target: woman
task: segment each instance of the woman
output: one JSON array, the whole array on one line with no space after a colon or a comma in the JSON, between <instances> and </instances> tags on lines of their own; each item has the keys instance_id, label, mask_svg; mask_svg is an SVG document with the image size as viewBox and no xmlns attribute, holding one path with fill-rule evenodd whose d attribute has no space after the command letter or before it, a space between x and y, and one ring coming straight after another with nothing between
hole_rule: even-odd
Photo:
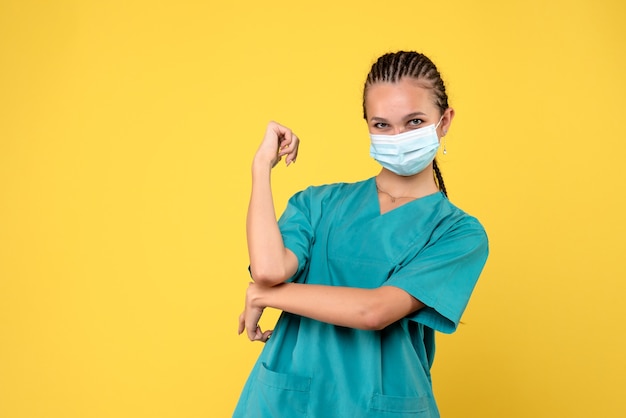
<instances>
[{"instance_id":1,"label":"woman","mask_svg":"<svg viewBox=\"0 0 626 418\"><path fill-rule=\"evenodd\" d=\"M247 290L245 309L239 319L239 333L246 331L250 340L267 342L245 386L233 416L240 417L439 417L433 396L430 373L434 352L434 331L454 332L488 256L487 236L479 222L450 203L434 156L455 115L448 105L444 84L434 64L423 54L401 51L380 56L367 77L363 98L364 115L371 136L370 154L383 166L374 178L351 184L341 183L309 188L293 196L280 220L276 222L270 183L270 171L284 156L287 166L296 160L299 140L289 128L271 122L252 164L252 189L247 224L250 271L254 281ZM262 331L257 324L266 306L283 310L274 331Z\"/></svg>"}]
</instances>

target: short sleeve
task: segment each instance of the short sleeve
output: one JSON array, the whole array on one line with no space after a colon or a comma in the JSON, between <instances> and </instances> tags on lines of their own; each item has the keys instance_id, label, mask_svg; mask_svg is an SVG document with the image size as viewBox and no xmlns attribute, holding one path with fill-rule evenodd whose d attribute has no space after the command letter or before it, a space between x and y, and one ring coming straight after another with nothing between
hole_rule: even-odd
<instances>
[{"instance_id":1,"label":"short sleeve","mask_svg":"<svg viewBox=\"0 0 626 418\"><path fill-rule=\"evenodd\" d=\"M488 253L488 240L484 229L476 219L466 215L463 220L459 220L435 241L427 246L405 265L398 267L385 284L403 289L427 306L412 314L407 318L444 333L451 333L455 331L487 259Z\"/></svg>"},{"instance_id":2,"label":"short sleeve","mask_svg":"<svg viewBox=\"0 0 626 418\"><path fill-rule=\"evenodd\" d=\"M278 225L283 238L284 246L293 252L296 256L298 260L298 268L296 272L288 281L299 281L303 278L305 269L308 264L310 256L310 251L314 238L314 231L311 219L311 192L310 188L293 195L290 199L285 210L278 221Z\"/></svg>"}]
</instances>

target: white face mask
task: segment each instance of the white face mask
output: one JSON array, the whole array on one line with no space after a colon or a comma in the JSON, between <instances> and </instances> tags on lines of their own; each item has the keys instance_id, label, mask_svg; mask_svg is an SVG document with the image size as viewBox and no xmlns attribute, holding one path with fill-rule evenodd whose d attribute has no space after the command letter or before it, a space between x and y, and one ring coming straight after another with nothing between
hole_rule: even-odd
<instances>
[{"instance_id":1,"label":"white face mask","mask_svg":"<svg viewBox=\"0 0 626 418\"><path fill-rule=\"evenodd\" d=\"M435 158L439 145L439 140L436 130L442 120L443 116L436 125L432 124L424 127L412 130L395 135L382 135L370 134L371 141L370 154L377 162L387 169L401 176L410 176L418 173L425 169Z\"/></svg>"}]
</instances>

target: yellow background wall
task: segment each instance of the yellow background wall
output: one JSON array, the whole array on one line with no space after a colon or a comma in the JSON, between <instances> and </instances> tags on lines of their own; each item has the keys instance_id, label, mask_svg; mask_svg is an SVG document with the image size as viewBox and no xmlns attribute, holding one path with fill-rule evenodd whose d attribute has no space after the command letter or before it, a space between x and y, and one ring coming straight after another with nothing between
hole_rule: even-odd
<instances>
[{"instance_id":1,"label":"yellow background wall","mask_svg":"<svg viewBox=\"0 0 626 418\"><path fill-rule=\"evenodd\" d=\"M270 118L291 126L303 139L298 164L275 169L275 201L281 210L292 193L310 184L358 180L375 174L378 168L368 155L367 129L361 118L361 86L375 57L393 49L416 49L429 55L441 69L457 114L441 162L453 202L480 218L490 234L492 254L457 334L440 337L433 379L443 417L626 417L626 267L625 185L626 5L616 0L437 2L393 1L240 2L194 1L0 1L0 418L228 417L261 346L236 335L236 323L248 280L244 225L251 158ZM269 312L264 326L271 326L277 312Z\"/></svg>"}]
</instances>

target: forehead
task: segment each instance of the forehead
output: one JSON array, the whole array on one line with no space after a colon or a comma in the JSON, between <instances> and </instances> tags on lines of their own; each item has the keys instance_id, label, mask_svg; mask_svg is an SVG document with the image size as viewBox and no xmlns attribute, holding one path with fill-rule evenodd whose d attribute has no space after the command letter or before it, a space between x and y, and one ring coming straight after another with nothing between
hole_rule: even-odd
<instances>
[{"instance_id":1,"label":"forehead","mask_svg":"<svg viewBox=\"0 0 626 418\"><path fill-rule=\"evenodd\" d=\"M433 91L423 82L414 78L405 77L397 82L378 82L369 86L366 93L365 104L369 114L377 113L383 110L388 111L393 111L394 109L408 111L420 111L424 112L437 110L434 101Z\"/></svg>"}]
</instances>

